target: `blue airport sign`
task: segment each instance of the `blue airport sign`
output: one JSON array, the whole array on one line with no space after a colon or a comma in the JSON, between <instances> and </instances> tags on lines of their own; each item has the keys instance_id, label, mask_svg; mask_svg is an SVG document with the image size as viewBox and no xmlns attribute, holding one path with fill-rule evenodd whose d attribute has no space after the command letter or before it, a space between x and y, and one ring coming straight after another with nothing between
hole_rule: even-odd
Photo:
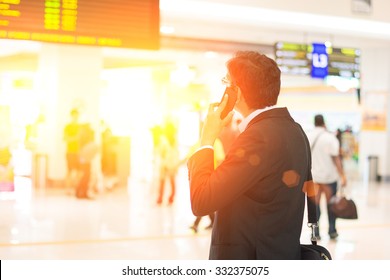
<instances>
[{"instance_id":1,"label":"blue airport sign","mask_svg":"<svg viewBox=\"0 0 390 280\"><path fill-rule=\"evenodd\" d=\"M313 50L312 51L312 63L311 76L314 78L325 78L328 74L328 65L329 65L327 49L326 45L322 43L313 43L312 46Z\"/></svg>"}]
</instances>

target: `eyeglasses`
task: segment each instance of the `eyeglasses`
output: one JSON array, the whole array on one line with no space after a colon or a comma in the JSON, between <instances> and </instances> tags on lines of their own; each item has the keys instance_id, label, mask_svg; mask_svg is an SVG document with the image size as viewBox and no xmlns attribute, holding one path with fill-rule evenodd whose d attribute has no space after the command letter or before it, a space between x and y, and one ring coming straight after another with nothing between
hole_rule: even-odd
<instances>
[{"instance_id":1,"label":"eyeglasses","mask_svg":"<svg viewBox=\"0 0 390 280\"><path fill-rule=\"evenodd\" d=\"M221 81L224 86L232 88L236 88L238 87L234 84L233 83L229 78L225 76L225 77L222 78Z\"/></svg>"},{"instance_id":2,"label":"eyeglasses","mask_svg":"<svg viewBox=\"0 0 390 280\"><path fill-rule=\"evenodd\" d=\"M232 83L226 76L222 78L221 81L224 86L231 87L234 85Z\"/></svg>"}]
</instances>

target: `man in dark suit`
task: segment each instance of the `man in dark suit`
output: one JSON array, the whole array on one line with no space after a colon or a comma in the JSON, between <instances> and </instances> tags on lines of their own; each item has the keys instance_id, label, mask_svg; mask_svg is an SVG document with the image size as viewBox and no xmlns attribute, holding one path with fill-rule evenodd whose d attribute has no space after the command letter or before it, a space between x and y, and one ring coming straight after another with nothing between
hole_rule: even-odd
<instances>
[{"instance_id":1,"label":"man in dark suit","mask_svg":"<svg viewBox=\"0 0 390 280\"><path fill-rule=\"evenodd\" d=\"M201 146L191 157L188 162L191 202L193 213L198 216L204 216L216 210L209 259L300 259L300 241L305 203L305 183L311 181L311 163L310 148L307 138L300 125L293 120L286 108L278 108L276 105L280 89L280 71L275 62L266 56L258 53L250 52L239 52L226 63L228 72L225 81L238 93L235 108L243 117L240 127L241 133L232 145L223 162L214 171L213 158L213 144L224 125L229 123L233 115L233 110L221 121L221 113L227 103L226 95L220 105L212 104L207 115L200 139Z\"/></svg>"}]
</instances>

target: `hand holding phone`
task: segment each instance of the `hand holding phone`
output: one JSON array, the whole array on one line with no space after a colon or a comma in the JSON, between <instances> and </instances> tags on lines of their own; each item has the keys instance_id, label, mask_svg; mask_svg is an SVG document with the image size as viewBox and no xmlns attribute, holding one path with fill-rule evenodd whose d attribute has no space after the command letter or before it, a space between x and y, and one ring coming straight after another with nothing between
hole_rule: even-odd
<instances>
[{"instance_id":1,"label":"hand holding phone","mask_svg":"<svg viewBox=\"0 0 390 280\"><path fill-rule=\"evenodd\" d=\"M222 101L219 103L211 103L209 107L207 115L204 123L202 129L200 140L200 146L204 146L209 145L213 146L221 131L231 120L233 116L231 112L235 105L237 98L238 89L235 87L227 87L223 95Z\"/></svg>"},{"instance_id":2,"label":"hand holding phone","mask_svg":"<svg viewBox=\"0 0 390 280\"><path fill-rule=\"evenodd\" d=\"M237 100L237 89L234 87L226 87L225 91L222 97L221 103L225 95L229 96L228 97L228 100L226 105L222 112L221 113L220 118L223 119L228 115L228 113L232 111L234 107Z\"/></svg>"}]
</instances>

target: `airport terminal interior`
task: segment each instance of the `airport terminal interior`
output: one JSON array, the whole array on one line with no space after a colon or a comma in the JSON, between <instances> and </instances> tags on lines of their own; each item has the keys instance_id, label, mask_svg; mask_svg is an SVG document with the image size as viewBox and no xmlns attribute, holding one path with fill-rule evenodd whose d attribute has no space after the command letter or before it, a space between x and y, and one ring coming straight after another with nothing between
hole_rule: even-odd
<instances>
[{"instance_id":1,"label":"airport terminal interior","mask_svg":"<svg viewBox=\"0 0 390 280\"><path fill-rule=\"evenodd\" d=\"M288 1L284 0L180 0L116 1L94 6L84 0L17 1L5 0L0 3L0 259L30 260L203 260L208 259L211 233L209 216L202 217L198 227L192 227L196 218L191 211L186 161L194 150L210 103L219 101L225 88L221 81L226 74L226 62L238 50L256 50L276 60L282 72L282 82L278 106L286 106L295 120L308 132L314 128L313 118L317 114L324 114L327 129L339 137L347 184L343 190L346 197L357 203L358 219L337 219L338 238L329 238L325 200L321 201L320 244L328 248L334 260L390 260L390 254L390 165L390 66L390 2L383 0L322 1L314 5L311 0ZM71 172L67 160L66 127L76 115L79 126L91 133L93 142L82 155L90 160L90 172L86 191L75 187L86 173ZM160 137L165 133L175 138L180 165L174 179L176 186L175 195L171 196L171 181L166 177L164 193L160 191ZM311 243L306 212L300 242ZM242 119L237 112L232 122L233 130Z\"/></svg>"}]
</instances>

